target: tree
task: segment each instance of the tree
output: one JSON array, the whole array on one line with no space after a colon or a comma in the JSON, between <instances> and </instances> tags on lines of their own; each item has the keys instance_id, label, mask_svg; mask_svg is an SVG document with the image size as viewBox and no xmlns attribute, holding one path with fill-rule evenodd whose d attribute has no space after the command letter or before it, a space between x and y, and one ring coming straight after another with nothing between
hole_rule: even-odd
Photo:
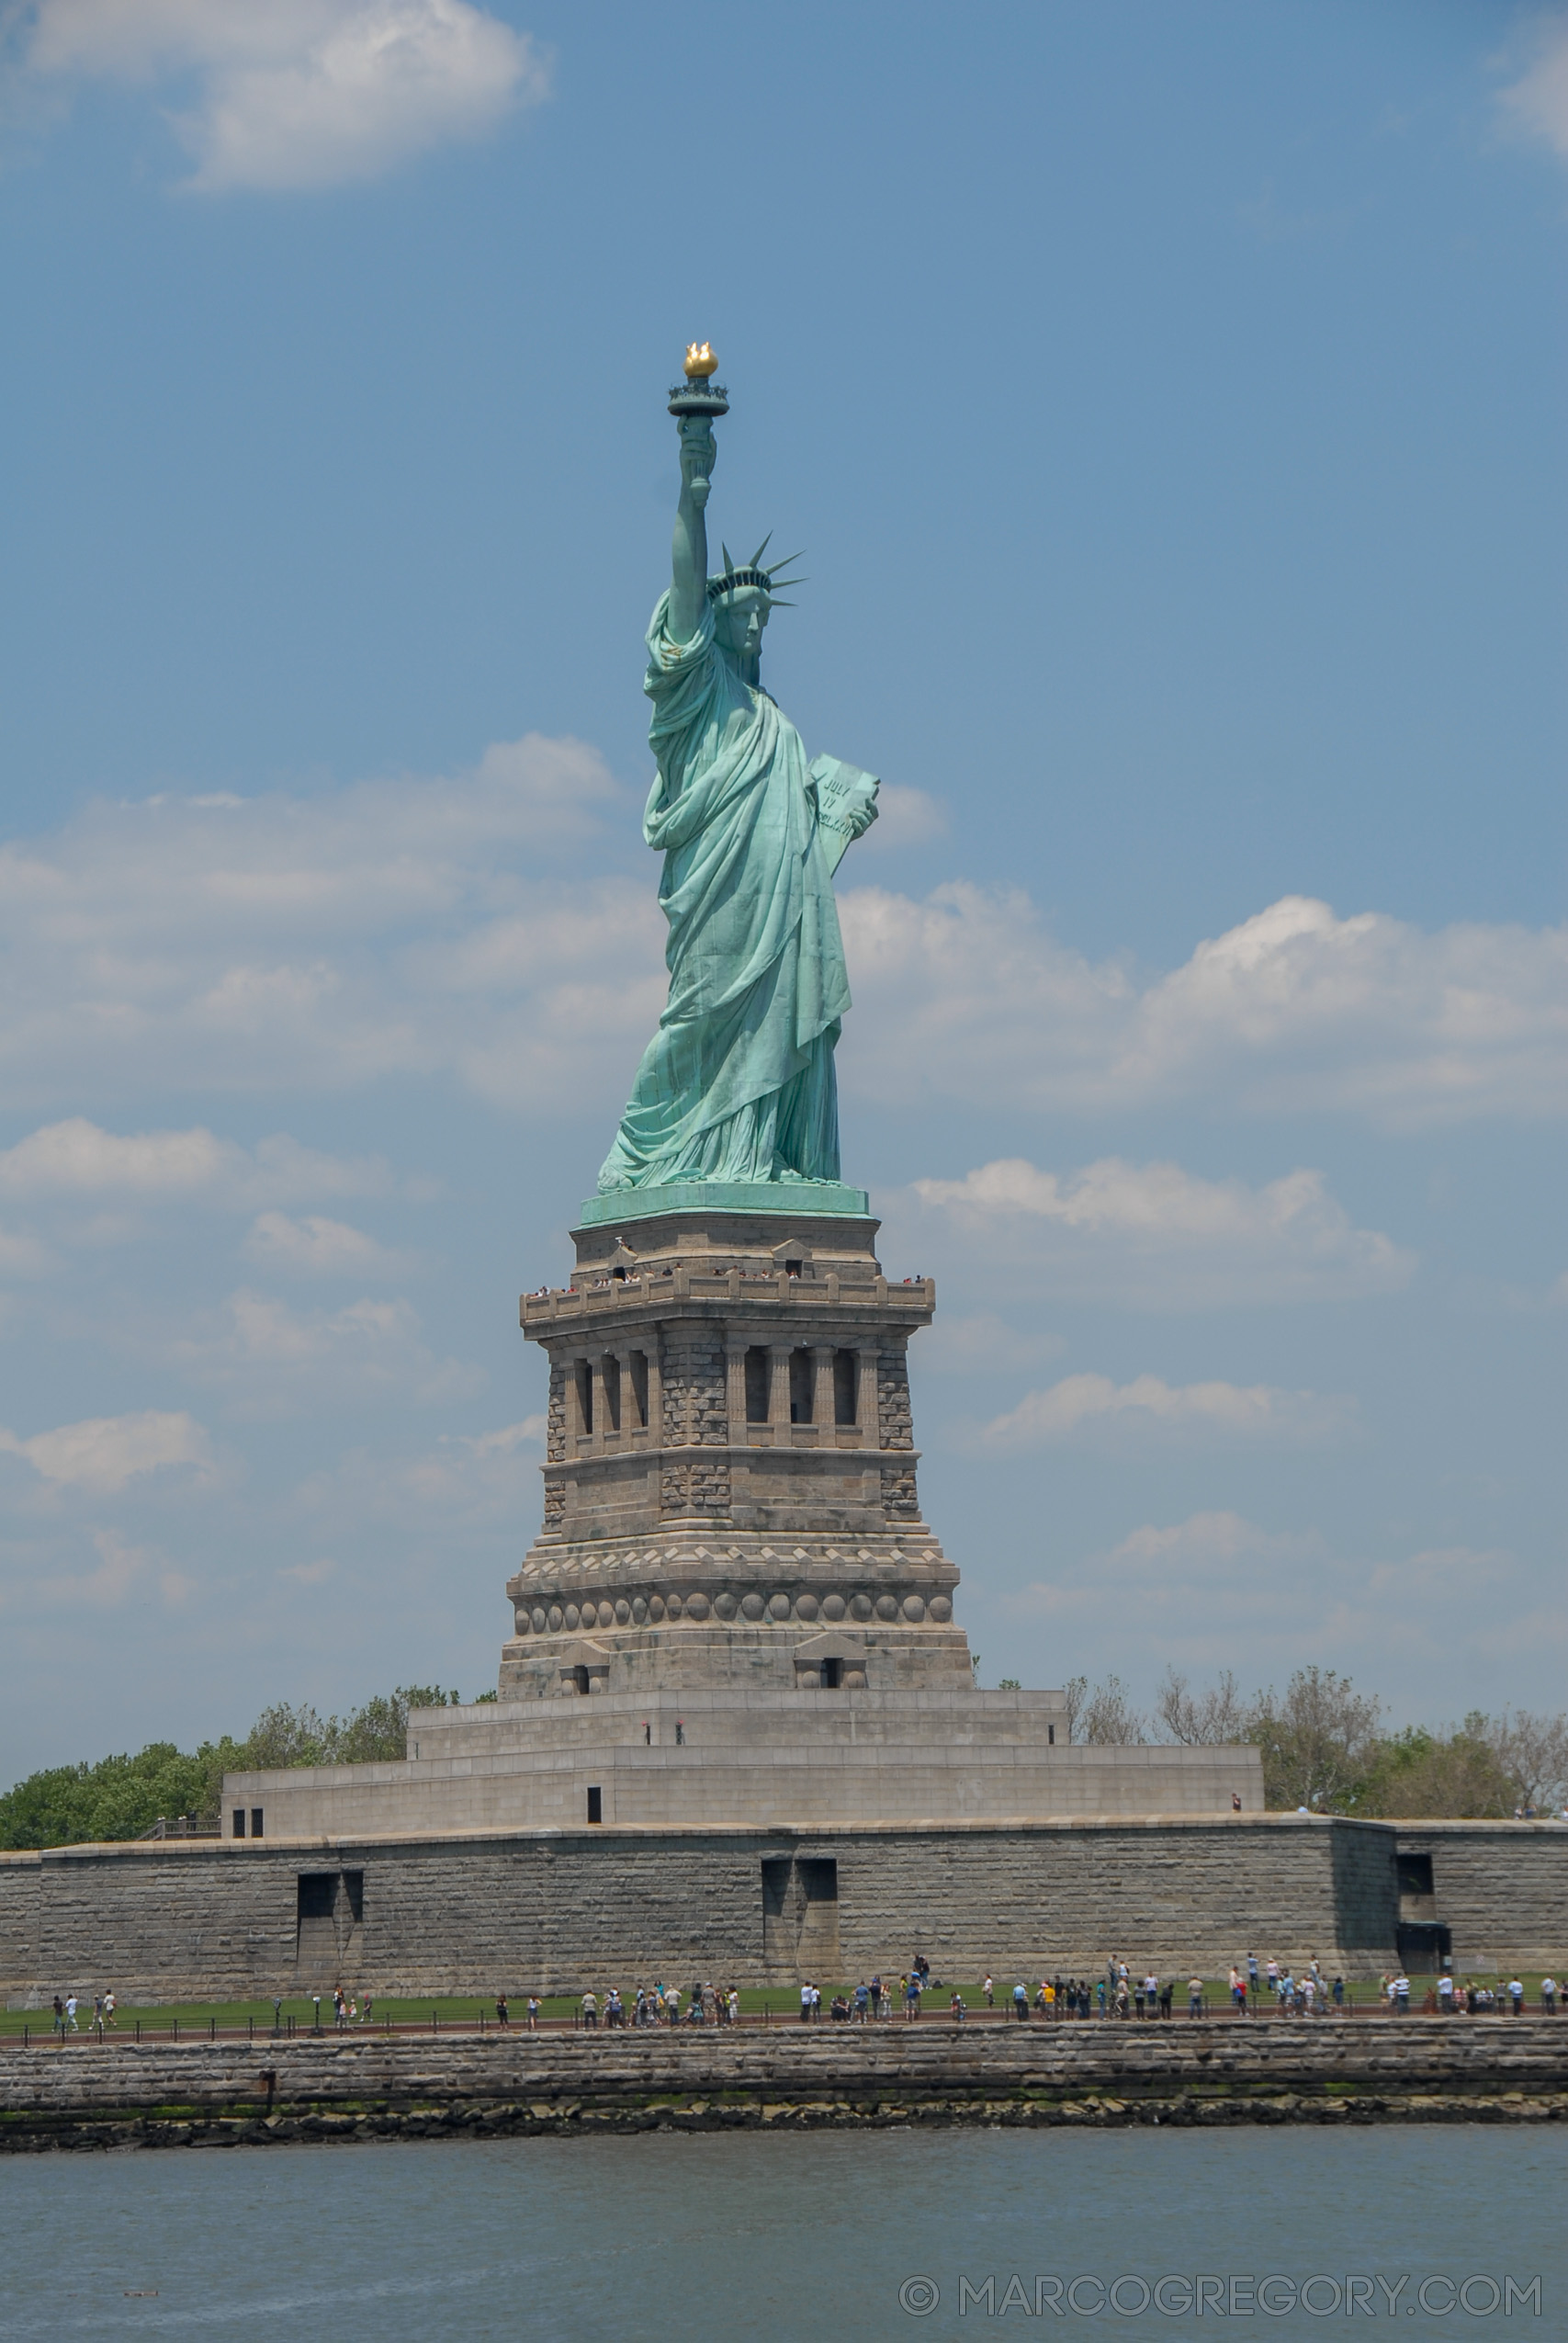
<instances>
[{"instance_id":1,"label":"tree","mask_svg":"<svg viewBox=\"0 0 1568 2343\"><path fill-rule=\"evenodd\" d=\"M311 1704L302 1703L296 1708L281 1701L263 1709L246 1739L241 1770L254 1771L318 1765L328 1760L323 1754L328 1741L329 1726Z\"/></svg>"},{"instance_id":2,"label":"tree","mask_svg":"<svg viewBox=\"0 0 1568 2343\"><path fill-rule=\"evenodd\" d=\"M1257 1696L1246 1717L1246 1738L1258 1744L1262 1753L1266 1805L1271 1809L1306 1808L1329 1812L1360 1811L1358 1802L1378 1754L1381 1703L1376 1698L1357 1693L1348 1679L1313 1665L1293 1673L1281 1701L1270 1690Z\"/></svg>"},{"instance_id":3,"label":"tree","mask_svg":"<svg viewBox=\"0 0 1568 2343\"><path fill-rule=\"evenodd\" d=\"M1553 1715L1506 1709L1495 1721L1478 1715L1466 1718L1466 1727L1488 1744L1502 1769L1512 1778L1517 1791L1516 1804L1535 1810L1561 1807L1568 1797L1568 1715Z\"/></svg>"},{"instance_id":4,"label":"tree","mask_svg":"<svg viewBox=\"0 0 1568 2343\"><path fill-rule=\"evenodd\" d=\"M1187 1679L1169 1665L1156 1699L1155 1723L1162 1737L1173 1743L1187 1746L1213 1746L1243 1743L1248 1738L1246 1709L1231 1670L1223 1670L1215 1685L1199 1696L1190 1694Z\"/></svg>"},{"instance_id":5,"label":"tree","mask_svg":"<svg viewBox=\"0 0 1568 2343\"><path fill-rule=\"evenodd\" d=\"M0 1848L21 1850L98 1840L123 1840L136 1838L160 1818L216 1813L223 1770L243 1760L243 1749L228 1738L187 1755L167 1741L150 1744L136 1755L119 1754L96 1761L45 1770L27 1778L0 1798Z\"/></svg>"},{"instance_id":6,"label":"tree","mask_svg":"<svg viewBox=\"0 0 1568 2343\"><path fill-rule=\"evenodd\" d=\"M410 1708L427 1708L458 1704L456 1689L449 1694L435 1686L400 1686L389 1695L374 1696L340 1723L335 1717L329 1721L329 1755L319 1761L342 1764L403 1760L407 1753L407 1729Z\"/></svg>"},{"instance_id":7,"label":"tree","mask_svg":"<svg viewBox=\"0 0 1568 2343\"><path fill-rule=\"evenodd\" d=\"M1480 1727L1487 1720L1472 1715L1460 1731L1443 1736L1416 1726L1381 1741L1362 1788L1356 1812L1369 1816L1409 1817L1472 1817L1508 1816L1517 1802L1518 1790Z\"/></svg>"},{"instance_id":8,"label":"tree","mask_svg":"<svg viewBox=\"0 0 1568 2343\"><path fill-rule=\"evenodd\" d=\"M1085 1676L1070 1678L1066 1692L1070 1740L1075 1742L1105 1745L1138 1744L1145 1739L1145 1720L1130 1702L1119 1678L1112 1673L1091 1690Z\"/></svg>"},{"instance_id":9,"label":"tree","mask_svg":"<svg viewBox=\"0 0 1568 2343\"><path fill-rule=\"evenodd\" d=\"M399 1686L389 1695L376 1695L341 1719L335 1714L324 1719L309 1703L295 1708L282 1702L263 1710L245 1745L244 1770L263 1770L396 1760L405 1757L409 1709L458 1704L458 1693L430 1686Z\"/></svg>"},{"instance_id":10,"label":"tree","mask_svg":"<svg viewBox=\"0 0 1568 2343\"><path fill-rule=\"evenodd\" d=\"M227 1735L187 1754L170 1742L152 1743L139 1753L46 1770L27 1778L0 1797L0 1850L20 1850L137 1838L157 1822L189 1815L210 1826L218 1819L224 1773L404 1758L409 1709L458 1704L458 1692L428 1686L400 1686L388 1695L376 1695L344 1718L321 1716L310 1703L276 1703L264 1710L243 1743Z\"/></svg>"}]
</instances>

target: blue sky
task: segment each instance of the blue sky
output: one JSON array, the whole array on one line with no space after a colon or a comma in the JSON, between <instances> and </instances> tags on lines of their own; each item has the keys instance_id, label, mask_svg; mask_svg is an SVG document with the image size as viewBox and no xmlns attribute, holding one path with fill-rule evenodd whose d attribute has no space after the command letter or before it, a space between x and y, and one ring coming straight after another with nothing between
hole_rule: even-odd
<instances>
[{"instance_id":1,"label":"blue sky","mask_svg":"<svg viewBox=\"0 0 1568 2343\"><path fill-rule=\"evenodd\" d=\"M0 542L5 848L0 857L0 1775L152 1737L240 1729L273 1697L341 1708L397 1680L492 1682L508 1575L536 1526L542 1363L516 1333L516 1292L557 1276L661 996L655 865L637 832L648 773L640 635L665 573L676 472L663 393L688 337L711 335L731 390L710 516L732 545L805 544L811 583L770 630L767 680L807 741L884 775L886 817L839 876L855 1007L840 1052L846 1175L873 1188L889 1273L939 1275L939 1322L914 1352L926 1512L965 1575L960 1607L988 1682L1116 1671L1145 1698L1167 1664L1276 1683L1306 1659L1344 1668L1402 1718L1560 1702L1566 1646L1561 1413L1568 1267L1561 1205L1568 1030L1562 795L1568 16L1465 5L1146 5L649 9L468 0L42 0L0 12Z\"/></svg>"}]
</instances>

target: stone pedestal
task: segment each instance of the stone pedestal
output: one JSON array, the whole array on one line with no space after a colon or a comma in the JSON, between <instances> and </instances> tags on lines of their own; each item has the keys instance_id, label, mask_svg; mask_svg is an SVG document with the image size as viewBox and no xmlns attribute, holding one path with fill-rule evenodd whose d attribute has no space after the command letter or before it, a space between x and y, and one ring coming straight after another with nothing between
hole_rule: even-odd
<instances>
[{"instance_id":1,"label":"stone pedestal","mask_svg":"<svg viewBox=\"0 0 1568 2343\"><path fill-rule=\"evenodd\" d=\"M908 1341L934 1314L931 1280L887 1281L873 1251L877 1227L860 1191L779 1184L747 1210L744 1190L646 1191L613 1217L606 1198L583 1212L570 1285L525 1296L521 1322L551 1363L544 1527L508 1587L516 1629L502 1647L498 1702L410 1714L406 1761L229 1776L223 1811L265 1819L265 1838L425 1832L432 1842L494 1829L627 1834L731 1828L789 1835L813 1828L1024 1825L1043 1817L1220 1816L1262 1807L1257 1749L1074 1747L1062 1692L975 1689L966 1639L952 1615L958 1574L920 1514L907 1365ZM791 1865L819 1855L763 1839L743 1893L780 1924L811 1901ZM688 1923L698 1937L707 1924L705 1891L691 1882ZM926 1892L937 1895L948 1858L935 1855Z\"/></svg>"},{"instance_id":2,"label":"stone pedestal","mask_svg":"<svg viewBox=\"0 0 1568 2343\"><path fill-rule=\"evenodd\" d=\"M952 1621L957 1573L920 1515L907 1368L908 1341L934 1313L933 1280L888 1284L874 1251L876 1220L841 1208L791 1211L784 1209L705 1207L697 1188L674 1208L650 1213L638 1194L617 1225L600 1198L573 1235L578 1262L569 1286L524 1296L521 1325L551 1361L544 1528L507 1590L516 1622L500 1669L502 1699L730 1686L759 1691L968 1688L973 1681L965 1636Z\"/></svg>"},{"instance_id":3,"label":"stone pedestal","mask_svg":"<svg viewBox=\"0 0 1568 2343\"><path fill-rule=\"evenodd\" d=\"M979 1692L953 1603L959 1575L921 1515L908 1375L908 1339L933 1317L932 1281L884 1276L866 1194L837 1180L838 1152L827 1126L833 1025L821 1004L848 999L830 874L874 811L874 779L828 757L807 765L797 735L764 696L741 707L717 655L672 645L662 617L649 639L654 748L671 793L705 779L707 867L671 934L671 991L693 1016L679 1050L645 1052L610 1163L629 1176L686 1166L685 1135L730 1102L775 1111L776 1149L760 1114L713 1138L712 1162L741 1171L794 1164L787 1177L652 1185L593 1196L581 1209L570 1283L524 1297L521 1326L550 1362L543 1526L506 1588L513 1610L494 1703L410 1715L405 1761L229 1776L224 1814L249 1851L285 1832L422 1831L454 1841L473 1829L694 1832L716 1823L758 1833L733 1875L766 1963L796 1957L835 1857L795 1841L802 1828L993 1822L1096 1811L1234 1815L1262 1799L1257 1751L1074 1749L1062 1692ZM780 574L753 563L706 578L701 513L685 482L667 618L771 589ZM692 1873L682 1925L701 1943L714 1896ZM687 387L673 403L684 414L719 412L723 393ZM942 1852L914 1863L923 1904L949 1868ZM796 1081L801 1036L812 1037L811 1081ZM672 1940L643 1930L638 1962ZM808 779L815 834L802 862ZM461 1880L461 1851L449 1846L445 1877ZM787 876L793 926L774 917ZM649 1860L662 1881L671 1869L663 1846Z\"/></svg>"}]
</instances>

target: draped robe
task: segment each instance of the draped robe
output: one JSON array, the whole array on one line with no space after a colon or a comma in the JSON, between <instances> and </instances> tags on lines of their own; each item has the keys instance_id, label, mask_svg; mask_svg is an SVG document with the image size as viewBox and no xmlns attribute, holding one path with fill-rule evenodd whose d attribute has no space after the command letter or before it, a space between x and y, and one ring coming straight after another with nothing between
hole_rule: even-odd
<instances>
[{"instance_id":1,"label":"draped robe","mask_svg":"<svg viewBox=\"0 0 1568 2343\"><path fill-rule=\"evenodd\" d=\"M668 922L669 1002L642 1059L620 1129L597 1182L602 1193L682 1181L838 1181L840 1163L834 1047L851 1001L828 855L818 831L816 787L798 733L765 692L744 682L736 661L715 643L713 608L705 599L697 632L683 644L670 639L666 592L650 621L645 689L654 704L649 737L659 771L645 810L644 838L666 856L660 896Z\"/></svg>"}]
</instances>

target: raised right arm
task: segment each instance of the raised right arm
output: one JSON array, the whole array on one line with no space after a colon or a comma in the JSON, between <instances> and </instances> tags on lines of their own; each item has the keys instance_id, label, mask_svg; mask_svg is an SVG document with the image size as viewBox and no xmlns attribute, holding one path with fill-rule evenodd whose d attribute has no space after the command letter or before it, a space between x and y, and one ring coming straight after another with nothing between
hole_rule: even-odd
<instances>
[{"instance_id":1,"label":"raised right arm","mask_svg":"<svg viewBox=\"0 0 1568 2343\"><path fill-rule=\"evenodd\" d=\"M672 541L672 576L667 631L676 642L687 642L698 630L706 593L707 549L705 510L716 448L710 421L705 416L683 416L679 423L682 484Z\"/></svg>"}]
</instances>

